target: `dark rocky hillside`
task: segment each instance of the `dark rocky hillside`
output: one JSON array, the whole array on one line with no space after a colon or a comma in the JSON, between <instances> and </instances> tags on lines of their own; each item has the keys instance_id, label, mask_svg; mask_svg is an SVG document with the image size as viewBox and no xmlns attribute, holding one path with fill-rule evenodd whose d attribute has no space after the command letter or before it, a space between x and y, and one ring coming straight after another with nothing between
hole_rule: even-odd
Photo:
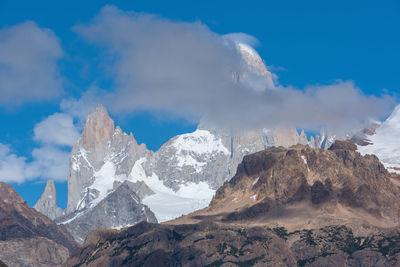
<instances>
[{"instance_id":1,"label":"dark rocky hillside","mask_svg":"<svg viewBox=\"0 0 400 267\"><path fill-rule=\"evenodd\" d=\"M56 224L50 219L29 206L16 192L10 185L0 182L0 260L10 266L59 266L67 259L71 252L78 247L66 229Z\"/></svg>"}]
</instances>

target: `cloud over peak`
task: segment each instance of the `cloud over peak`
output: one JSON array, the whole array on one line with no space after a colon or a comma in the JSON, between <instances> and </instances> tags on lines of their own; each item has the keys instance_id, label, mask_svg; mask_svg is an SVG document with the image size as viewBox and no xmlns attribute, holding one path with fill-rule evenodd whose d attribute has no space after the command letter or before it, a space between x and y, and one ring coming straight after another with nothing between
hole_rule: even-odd
<instances>
[{"instance_id":1,"label":"cloud over peak","mask_svg":"<svg viewBox=\"0 0 400 267\"><path fill-rule=\"evenodd\" d=\"M344 132L361 126L363 122L369 118L380 118L388 114L393 104L392 99L387 96L378 97L365 95L352 81L338 81L330 85L315 85L300 89L289 87L278 86L273 90L269 90L266 81L259 77L248 75L251 79L244 82L237 82L231 78L233 74L247 71L242 56L237 48L237 43L255 44L258 40L245 34L233 34L221 35L211 31L207 26L198 22L192 23L173 21L149 14L122 11L113 6L106 6L90 23L76 26L75 31L89 42L106 48L107 53L103 55L114 78L113 91L104 102L110 101L107 106L115 112L134 112L138 110L160 111L195 121L202 117L206 117L222 126L244 128L288 126L315 129L322 126L337 132Z\"/></svg>"}]
</instances>

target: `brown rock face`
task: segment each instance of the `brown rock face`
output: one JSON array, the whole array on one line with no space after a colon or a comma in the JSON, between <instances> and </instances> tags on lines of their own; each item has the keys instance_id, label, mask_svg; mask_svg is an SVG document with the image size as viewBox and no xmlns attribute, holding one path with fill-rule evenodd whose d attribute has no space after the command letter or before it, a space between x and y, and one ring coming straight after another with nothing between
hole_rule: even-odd
<instances>
[{"instance_id":1,"label":"brown rock face","mask_svg":"<svg viewBox=\"0 0 400 267\"><path fill-rule=\"evenodd\" d=\"M90 113L87 117L86 123L82 135L82 141L84 148L89 150L94 148L100 148L103 142L111 140L111 138L114 132L114 122L109 116L106 110L103 106L99 105L93 110Z\"/></svg>"},{"instance_id":2,"label":"brown rock face","mask_svg":"<svg viewBox=\"0 0 400 267\"><path fill-rule=\"evenodd\" d=\"M357 149L357 147L355 143L351 140L336 140L329 149L330 150L341 150L339 149L345 150L356 151Z\"/></svg>"},{"instance_id":3,"label":"brown rock face","mask_svg":"<svg viewBox=\"0 0 400 267\"><path fill-rule=\"evenodd\" d=\"M57 225L51 220L34 209L29 207L25 201L20 197L10 185L0 182L0 259L10 266L55 266L59 265L65 261L73 250L77 248L76 244L65 229Z\"/></svg>"},{"instance_id":4,"label":"brown rock face","mask_svg":"<svg viewBox=\"0 0 400 267\"><path fill-rule=\"evenodd\" d=\"M282 148L273 148L247 156L239 166L236 175L216 192L215 196L208 209L194 213L198 216L213 216L223 221L234 221L244 223L260 223L268 225L281 224L291 229L311 228L317 226L335 224L369 224L378 227L393 227L398 225L398 211L400 211L400 191L398 187L393 185L388 172L375 156L362 156L357 152L345 148L352 148L352 144L345 142L336 142L331 151L312 149L306 146L294 146L288 149Z\"/></svg>"}]
</instances>

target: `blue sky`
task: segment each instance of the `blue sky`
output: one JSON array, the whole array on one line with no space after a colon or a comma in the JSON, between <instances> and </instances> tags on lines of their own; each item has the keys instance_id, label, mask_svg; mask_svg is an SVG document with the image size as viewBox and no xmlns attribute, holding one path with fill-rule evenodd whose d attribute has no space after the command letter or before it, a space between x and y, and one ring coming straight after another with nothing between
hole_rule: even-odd
<instances>
[{"instance_id":1,"label":"blue sky","mask_svg":"<svg viewBox=\"0 0 400 267\"><path fill-rule=\"evenodd\" d=\"M51 40L57 40L62 53L55 48L52 55L40 54L56 64L58 76L53 87L60 87L61 93L49 99L43 97L21 103L13 102L13 97L8 101L0 101L0 120L3 126L0 132L0 143L6 145L10 151L5 154L26 158L26 163L33 160L32 151L36 148L51 147L67 153L71 144L57 143L48 144L35 137L34 127L53 114L66 111L61 109L59 104L68 99L78 99L90 88L100 88L106 92L113 89L114 73L107 72L106 47L76 31L75 25L88 25L106 4L113 4L122 12L133 11L145 14L156 14L171 21L200 22L208 27L211 32L221 35L232 33L246 33L258 39L258 44L255 48L272 72L277 75L280 85L284 87L293 86L301 90L311 85L325 86L335 84L337 80L350 81L366 96L388 94L396 101L400 86L399 78L400 68L400 2L395 0L372 1L115 1L111 3L106 1L15 1L0 0L0 29L6 29L30 21L34 22L38 28L52 30ZM155 150L174 135L191 131L196 127L195 121L175 116L167 116L162 112L154 112L149 107L146 111L111 112L116 122L125 131L132 132L140 143L144 142L150 149ZM40 196L44 186L43 180L38 177L11 183L30 205L34 204ZM66 182L56 182L59 205L64 208L66 204L67 189ZM75 124L79 126L79 114L72 118ZM54 67L50 62L48 68ZM2 40L0 35L0 50Z\"/></svg>"}]
</instances>

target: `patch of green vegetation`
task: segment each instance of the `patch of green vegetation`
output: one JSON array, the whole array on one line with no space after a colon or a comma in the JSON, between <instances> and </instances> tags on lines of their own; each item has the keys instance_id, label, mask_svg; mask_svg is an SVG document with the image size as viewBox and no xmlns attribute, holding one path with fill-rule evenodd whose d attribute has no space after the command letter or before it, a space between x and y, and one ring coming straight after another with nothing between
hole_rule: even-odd
<instances>
[{"instance_id":1,"label":"patch of green vegetation","mask_svg":"<svg viewBox=\"0 0 400 267\"><path fill-rule=\"evenodd\" d=\"M263 258L263 256L259 256L261 257L257 257L246 261L238 262L237 263L233 262L231 262L238 265L236 266L243 267L247 267L252 266L259 260Z\"/></svg>"},{"instance_id":2,"label":"patch of green vegetation","mask_svg":"<svg viewBox=\"0 0 400 267\"><path fill-rule=\"evenodd\" d=\"M173 240L181 241L183 240L183 236L179 234L179 233L174 230L170 231L172 232L172 238L168 238L168 240L175 239Z\"/></svg>"},{"instance_id":3,"label":"patch of green vegetation","mask_svg":"<svg viewBox=\"0 0 400 267\"><path fill-rule=\"evenodd\" d=\"M217 267L221 266L224 262L221 260L217 260L213 262L212 263L205 266L206 267Z\"/></svg>"},{"instance_id":4,"label":"patch of green vegetation","mask_svg":"<svg viewBox=\"0 0 400 267\"><path fill-rule=\"evenodd\" d=\"M342 247L340 248L341 250L349 255L351 255L355 252L363 249L364 248L361 244L361 238L359 237L356 238L352 235L348 235L350 236L347 236Z\"/></svg>"},{"instance_id":5,"label":"patch of green vegetation","mask_svg":"<svg viewBox=\"0 0 400 267\"><path fill-rule=\"evenodd\" d=\"M289 236L287 229L284 227L275 227L277 228L273 228L272 231L280 237L285 240L287 240L288 234Z\"/></svg>"},{"instance_id":6,"label":"patch of green vegetation","mask_svg":"<svg viewBox=\"0 0 400 267\"><path fill-rule=\"evenodd\" d=\"M383 239L379 240L377 246L378 244L377 251L379 251L382 255L387 256L392 256L398 253L400 253L400 235L396 235L396 236L381 238Z\"/></svg>"},{"instance_id":7,"label":"patch of green vegetation","mask_svg":"<svg viewBox=\"0 0 400 267\"><path fill-rule=\"evenodd\" d=\"M220 254L227 255L231 255L237 257L239 256L239 249L225 242L223 243L218 245L217 248L217 249Z\"/></svg>"},{"instance_id":8,"label":"patch of green vegetation","mask_svg":"<svg viewBox=\"0 0 400 267\"><path fill-rule=\"evenodd\" d=\"M215 237L215 236L211 234L207 234L206 237L206 239L214 239Z\"/></svg>"},{"instance_id":9,"label":"patch of green vegetation","mask_svg":"<svg viewBox=\"0 0 400 267\"><path fill-rule=\"evenodd\" d=\"M312 234L312 230L304 230L303 235L301 235L301 237L305 242L307 244L312 246L316 246L317 244L314 239Z\"/></svg>"},{"instance_id":10,"label":"patch of green vegetation","mask_svg":"<svg viewBox=\"0 0 400 267\"><path fill-rule=\"evenodd\" d=\"M194 239L193 243L196 243L203 240L206 240L206 238L200 238L195 240Z\"/></svg>"},{"instance_id":11,"label":"patch of green vegetation","mask_svg":"<svg viewBox=\"0 0 400 267\"><path fill-rule=\"evenodd\" d=\"M298 266L302 266L301 267L306 265L307 263L311 263L315 261L315 260L319 258L323 258L329 256L329 255L333 255L333 253L329 253L325 251L322 252L322 253L311 258L298 260Z\"/></svg>"},{"instance_id":12,"label":"patch of green vegetation","mask_svg":"<svg viewBox=\"0 0 400 267\"><path fill-rule=\"evenodd\" d=\"M129 252L129 256L128 257L134 256L139 250L147 245L151 241L148 241L141 244L135 246L131 246L121 245L114 249L114 253L113 253L110 255L111 257L120 255L124 250L127 250Z\"/></svg>"}]
</instances>

